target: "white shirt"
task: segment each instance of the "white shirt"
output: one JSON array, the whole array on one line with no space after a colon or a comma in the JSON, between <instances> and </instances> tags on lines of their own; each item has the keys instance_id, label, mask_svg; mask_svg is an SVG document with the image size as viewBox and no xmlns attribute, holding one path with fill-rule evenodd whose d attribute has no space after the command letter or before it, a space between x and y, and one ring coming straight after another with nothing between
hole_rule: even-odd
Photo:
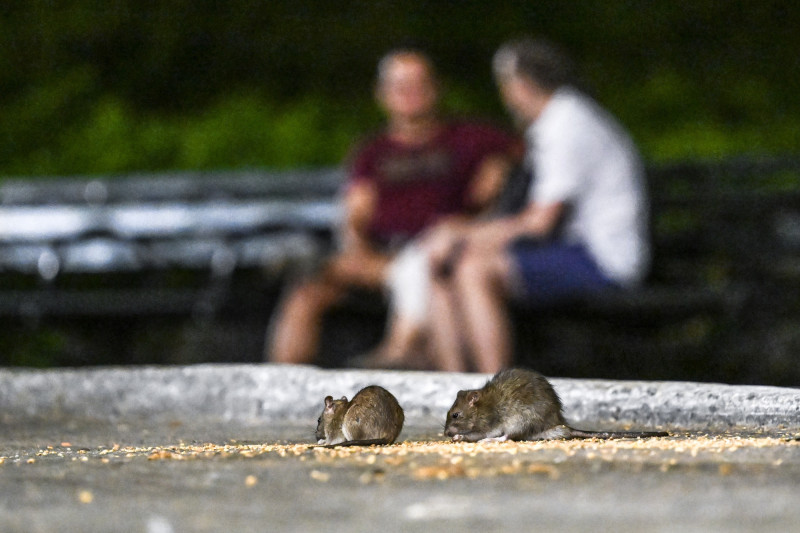
<instances>
[{"instance_id":1,"label":"white shirt","mask_svg":"<svg viewBox=\"0 0 800 533\"><path fill-rule=\"evenodd\" d=\"M566 204L563 238L570 243L582 243L608 278L623 285L632 285L642 280L649 262L649 247L646 235L647 206L643 190L643 166L631 139L614 118L590 98L572 88L561 88L556 91L538 118L527 130L528 158L534 177L529 193L529 201L545 206L560 202Z\"/></svg>"}]
</instances>

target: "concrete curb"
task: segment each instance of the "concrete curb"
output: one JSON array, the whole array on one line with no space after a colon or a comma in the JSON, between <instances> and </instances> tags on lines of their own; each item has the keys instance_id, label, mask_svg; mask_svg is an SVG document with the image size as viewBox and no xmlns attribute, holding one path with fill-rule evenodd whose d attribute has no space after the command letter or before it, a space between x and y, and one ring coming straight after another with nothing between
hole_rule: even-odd
<instances>
[{"instance_id":1,"label":"concrete curb","mask_svg":"<svg viewBox=\"0 0 800 533\"><path fill-rule=\"evenodd\" d=\"M78 369L32 370L0 369L0 420L6 423L71 418L110 421L142 417L156 419L204 418L250 424L309 422L318 416L325 395L349 396L368 384L379 384L390 390L404 407L408 424L443 424L445 414L460 389L480 387L487 380L487 375L421 372L330 370L299 366L255 365L214 365L174 367L118 367ZM769 429L800 429L800 389L757 386L736 386L702 383L551 379L563 401L568 419L578 427L601 427L605 424L697 430L736 428Z\"/></svg>"}]
</instances>

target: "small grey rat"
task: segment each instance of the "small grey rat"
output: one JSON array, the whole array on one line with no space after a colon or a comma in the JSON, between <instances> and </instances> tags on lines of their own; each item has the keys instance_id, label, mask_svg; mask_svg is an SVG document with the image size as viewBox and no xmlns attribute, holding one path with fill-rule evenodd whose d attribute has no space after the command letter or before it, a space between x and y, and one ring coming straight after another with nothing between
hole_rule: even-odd
<instances>
[{"instance_id":1,"label":"small grey rat","mask_svg":"<svg viewBox=\"0 0 800 533\"><path fill-rule=\"evenodd\" d=\"M349 403L346 397L336 400L329 396L324 399L325 406L319 418L315 435L320 445L356 445L389 444L394 442L402 430L404 419L404 412L394 396L384 388L376 385L371 385L361 389Z\"/></svg>"},{"instance_id":2,"label":"small grey rat","mask_svg":"<svg viewBox=\"0 0 800 533\"><path fill-rule=\"evenodd\" d=\"M535 440L582 438L639 438L668 436L667 432L605 432L583 431L570 427L564 419L561 402L557 394L547 379L537 372L521 369L509 369L498 372L480 389L458 391L456 400L448 412L443 434L455 441L475 442L480 441Z\"/></svg>"}]
</instances>

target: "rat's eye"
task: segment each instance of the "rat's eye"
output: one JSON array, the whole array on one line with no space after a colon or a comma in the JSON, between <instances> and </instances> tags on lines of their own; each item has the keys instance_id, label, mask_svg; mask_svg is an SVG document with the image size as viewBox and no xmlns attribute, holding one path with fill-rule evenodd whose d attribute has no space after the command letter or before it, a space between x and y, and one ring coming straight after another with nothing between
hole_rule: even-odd
<instances>
[{"instance_id":1,"label":"rat's eye","mask_svg":"<svg viewBox=\"0 0 800 533\"><path fill-rule=\"evenodd\" d=\"M451 414L451 418L453 419L457 419L459 417L460 413L459 412L455 412Z\"/></svg>"}]
</instances>

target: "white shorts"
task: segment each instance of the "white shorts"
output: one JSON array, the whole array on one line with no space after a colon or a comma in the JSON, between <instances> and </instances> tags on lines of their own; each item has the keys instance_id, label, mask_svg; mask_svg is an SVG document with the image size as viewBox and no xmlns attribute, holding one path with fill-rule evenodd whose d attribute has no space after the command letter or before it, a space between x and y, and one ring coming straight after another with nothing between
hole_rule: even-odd
<instances>
[{"instance_id":1,"label":"white shorts","mask_svg":"<svg viewBox=\"0 0 800 533\"><path fill-rule=\"evenodd\" d=\"M429 310L431 281L428 256L418 244L413 242L406 245L397 255L389 266L386 285L390 298L390 312L396 316L420 325L427 321Z\"/></svg>"}]
</instances>

